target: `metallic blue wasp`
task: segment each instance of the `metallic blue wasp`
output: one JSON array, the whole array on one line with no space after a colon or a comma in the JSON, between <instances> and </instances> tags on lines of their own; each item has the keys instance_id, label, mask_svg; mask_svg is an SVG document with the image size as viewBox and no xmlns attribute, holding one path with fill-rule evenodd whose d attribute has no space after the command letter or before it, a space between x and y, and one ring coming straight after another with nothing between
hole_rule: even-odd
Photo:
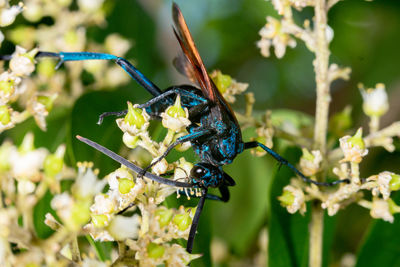
<instances>
[{"instance_id":1,"label":"metallic blue wasp","mask_svg":"<svg viewBox=\"0 0 400 267\"><path fill-rule=\"evenodd\" d=\"M169 106L173 104L176 96L180 94L182 105L188 109L191 123L187 128L188 134L179 138L167 148L164 154L145 169L141 169L120 156L100 145L88 139L78 136L79 140L98 150L137 173L158 182L182 188L194 187L200 188L202 192L190 231L186 250L191 253L198 223L206 198L227 202L230 197L228 187L235 185L234 180L222 170L222 166L231 163L237 155L247 149L260 147L273 157L282 165L286 165L306 182L324 186L329 186L349 181L341 180L329 183L317 182L306 177L290 163L274 151L259 142L243 142L240 127L234 113L209 76L192 38L183 16L178 6L174 2L172 10L175 27L174 32L182 49L184 56L179 57L175 62L177 69L199 85L200 89L190 85L172 86L163 91L161 90L125 59L113 55L87 52L62 52L58 53L46 52L38 52L35 58L46 57L51 57L60 59L59 65L66 61L101 60L112 60L121 67L144 88L154 96L151 100L139 106L139 108L145 108L152 118L159 118L160 114ZM195 153L200 157L200 162L194 165L189 176L189 183L174 181L149 173L148 170L156 163L166 156L175 146L190 141ZM125 115L126 111L107 112L100 115L99 123L108 115ZM221 196L212 195L207 193L210 187L219 189ZM6 60L11 57L4 55L1 59Z\"/></svg>"}]
</instances>

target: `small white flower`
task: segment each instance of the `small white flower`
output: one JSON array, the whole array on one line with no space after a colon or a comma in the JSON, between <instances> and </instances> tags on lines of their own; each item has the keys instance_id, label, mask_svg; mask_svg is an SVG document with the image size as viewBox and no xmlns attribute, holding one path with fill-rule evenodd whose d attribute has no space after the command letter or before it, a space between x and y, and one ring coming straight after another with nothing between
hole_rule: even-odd
<instances>
[{"instance_id":1,"label":"small white flower","mask_svg":"<svg viewBox=\"0 0 400 267\"><path fill-rule=\"evenodd\" d=\"M13 23L14 22L17 15L23 11L23 5L21 2L19 5L15 5L8 8L2 8L0 11L0 27L4 27L9 25Z\"/></svg>"},{"instance_id":2,"label":"small white flower","mask_svg":"<svg viewBox=\"0 0 400 267\"><path fill-rule=\"evenodd\" d=\"M394 218L391 212L390 211L389 204L387 201L380 199L374 199L372 203L372 207L370 213L370 215L374 218L383 219L383 220L388 222L393 223L394 219Z\"/></svg>"},{"instance_id":3,"label":"small white flower","mask_svg":"<svg viewBox=\"0 0 400 267\"><path fill-rule=\"evenodd\" d=\"M184 130L185 130L185 128L191 124L190 120L188 119L189 115L187 108L183 108L181 107L180 96L178 95L177 97L174 105L169 107L164 111L166 112L161 113L162 123L164 127L172 130L176 132L180 132Z\"/></svg>"},{"instance_id":4,"label":"small white flower","mask_svg":"<svg viewBox=\"0 0 400 267\"><path fill-rule=\"evenodd\" d=\"M99 194L95 196L94 203L90 208L90 211L94 214L109 214L115 211L118 206L117 207L117 202L115 198L110 197L109 195L103 194Z\"/></svg>"},{"instance_id":5,"label":"small white flower","mask_svg":"<svg viewBox=\"0 0 400 267\"><path fill-rule=\"evenodd\" d=\"M177 166L174 171L174 180L181 181L187 181L188 177L189 179L190 172L193 167L193 165L191 162L187 162L183 157L179 159L179 162Z\"/></svg>"},{"instance_id":6,"label":"small white flower","mask_svg":"<svg viewBox=\"0 0 400 267\"><path fill-rule=\"evenodd\" d=\"M366 90L364 88L362 84L358 85L361 92L363 99L363 109L365 113L369 116L377 116L379 117L386 113L389 107L387 93L386 93L384 84L380 83L376 84L375 88L370 88Z\"/></svg>"},{"instance_id":7,"label":"small white flower","mask_svg":"<svg viewBox=\"0 0 400 267\"><path fill-rule=\"evenodd\" d=\"M52 199L51 203L51 207L55 210L57 211L57 215L60 217L63 222L65 222L69 220L71 216L71 211L74 204L74 201L70 195L66 192L57 195Z\"/></svg>"},{"instance_id":8,"label":"small white flower","mask_svg":"<svg viewBox=\"0 0 400 267\"><path fill-rule=\"evenodd\" d=\"M121 210L125 208L129 205L133 203L137 197L139 195L144 192L145 188L145 182L141 179L134 179L131 173L124 167L122 167L111 173L107 177L110 188L109 192L107 193L113 201L118 202L114 210ZM134 181L134 185L129 192L124 194L120 192L119 184L120 186L119 180L125 178Z\"/></svg>"},{"instance_id":9,"label":"small white flower","mask_svg":"<svg viewBox=\"0 0 400 267\"><path fill-rule=\"evenodd\" d=\"M21 78L16 76L14 73L10 72L4 72L0 74L0 83L1 81L0 90L0 105L4 105L13 100L13 96L14 98L16 94L17 96L18 90L17 91L16 88L21 82Z\"/></svg>"},{"instance_id":10,"label":"small white flower","mask_svg":"<svg viewBox=\"0 0 400 267\"><path fill-rule=\"evenodd\" d=\"M101 8L102 4L103 4L104 0L78 0L78 4L80 8L81 9L85 11L92 12L96 11Z\"/></svg>"},{"instance_id":11,"label":"small white flower","mask_svg":"<svg viewBox=\"0 0 400 267\"><path fill-rule=\"evenodd\" d=\"M16 46L16 49L12 56L12 58L9 65L11 70L15 75L20 76L27 76L31 74L35 69L35 64L34 57L39 49L34 49L28 52L27 51L27 50L19 46Z\"/></svg>"},{"instance_id":12,"label":"small white flower","mask_svg":"<svg viewBox=\"0 0 400 267\"><path fill-rule=\"evenodd\" d=\"M392 175L394 175L394 173L386 171L384 171L367 179L368 182L373 181L377 182L376 183L376 187L372 188L372 193L374 196L378 196L380 192L380 194L382 194L383 199L386 200L390 197L391 190L390 189L390 183L392 179Z\"/></svg>"},{"instance_id":13,"label":"small white flower","mask_svg":"<svg viewBox=\"0 0 400 267\"><path fill-rule=\"evenodd\" d=\"M281 202L282 205L286 207L289 213L293 214L298 211L302 214L306 211L305 198L304 194L302 190L291 185L288 185L283 188L283 195L278 198Z\"/></svg>"},{"instance_id":14,"label":"small white flower","mask_svg":"<svg viewBox=\"0 0 400 267\"><path fill-rule=\"evenodd\" d=\"M123 118L120 118L116 120L118 126L124 133L127 132L132 136L136 136L142 134L146 134L147 132L147 128L149 127L150 123L149 124L150 117L145 110L146 109L139 109L137 104L133 105L132 104L128 102L128 111L127 115Z\"/></svg>"},{"instance_id":15,"label":"small white flower","mask_svg":"<svg viewBox=\"0 0 400 267\"><path fill-rule=\"evenodd\" d=\"M83 230L87 233L89 233L94 240L97 241L105 242L110 241L114 241L113 237L110 235L108 231L102 228L95 227L92 222L83 227Z\"/></svg>"},{"instance_id":16,"label":"small white flower","mask_svg":"<svg viewBox=\"0 0 400 267\"><path fill-rule=\"evenodd\" d=\"M131 43L120 35L115 33L108 35L105 41L105 46L108 52L110 53L121 57L126 54L126 52L132 47Z\"/></svg>"},{"instance_id":17,"label":"small white flower","mask_svg":"<svg viewBox=\"0 0 400 267\"><path fill-rule=\"evenodd\" d=\"M334 36L334 32L332 28L328 25L327 26L325 31L326 35L326 38L328 42L331 42L333 40Z\"/></svg>"},{"instance_id":18,"label":"small white flower","mask_svg":"<svg viewBox=\"0 0 400 267\"><path fill-rule=\"evenodd\" d=\"M295 8L298 10L302 10L304 8L308 6L314 6L315 4L315 0L290 0L290 4Z\"/></svg>"},{"instance_id":19,"label":"small white flower","mask_svg":"<svg viewBox=\"0 0 400 267\"><path fill-rule=\"evenodd\" d=\"M197 258L201 257L201 254L191 254L186 251L183 247L177 244L172 244L171 246L167 246L164 255L165 260L168 266L181 266L183 267L188 265L190 261L191 261Z\"/></svg>"},{"instance_id":20,"label":"small white flower","mask_svg":"<svg viewBox=\"0 0 400 267\"><path fill-rule=\"evenodd\" d=\"M113 87L117 87L130 81L129 76L124 73L119 66L113 66L111 67L107 67L105 75L105 80L106 86Z\"/></svg>"},{"instance_id":21,"label":"small white flower","mask_svg":"<svg viewBox=\"0 0 400 267\"><path fill-rule=\"evenodd\" d=\"M129 238L136 239L138 236L140 224L140 216L136 214L135 214L131 217L127 217L119 215L115 216L112 220L107 228L107 229L109 233L114 239L115 240L121 240L121 241Z\"/></svg>"},{"instance_id":22,"label":"small white flower","mask_svg":"<svg viewBox=\"0 0 400 267\"><path fill-rule=\"evenodd\" d=\"M275 47L275 54L277 58L282 58L286 51L286 47L288 46L292 48L296 47L296 41L287 33L283 31L282 25L280 21L272 17L268 16L267 19L267 24L258 32L262 39L256 44L261 50L262 55L269 58L269 49L271 45Z\"/></svg>"},{"instance_id":23,"label":"small white flower","mask_svg":"<svg viewBox=\"0 0 400 267\"><path fill-rule=\"evenodd\" d=\"M36 187L34 183L28 180L20 180L18 183L18 193L22 195L27 195L34 192L34 191Z\"/></svg>"},{"instance_id":24,"label":"small white flower","mask_svg":"<svg viewBox=\"0 0 400 267\"><path fill-rule=\"evenodd\" d=\"M300 159L300 163L301 171L302 171L304 175L309 176L316 174L319 170L320 166L320 164L322 161L322 155L320 151L318 150L314 150L309 153L307 149L303 149L303 155Z\"/></svg>"},{"instance_id":25,"label":"small white flower","mask_svg":"<svg viewBox=\"0 0 400 267\"><path fill-rule=\"evenodd\" d=\"M44 223L52 229L55 230L57 230L61 225L55 218L51 213L46 213Z\"/></svg>"},{"instance_id":26,"label":"small white flower","mask_svg":"<svg viewBox=\"0 0 400 267\"><path fill-rule=\"evenodd\" d=\"M44 131L45 131L47 127L46 122L46 118L48 115L54 101L57 97L58 95L59 94L56 93L52 94L38 94L33 97L29 100L27 105L27 109L34 117L35 121L40 128Z\"/></svg>"},{"instance_id":27,"label":"small white flower","mask_svg":"<svg viewBox=\"0 0 400 267\"><path fill-rule=\"evenodd\" d=\"M126 168L127 167L121 167L116 170L108 175L107 178L108 183L110 187L110 190L115 191L113 190L118 190L119 184L118 179L123 178L127 178L133 180L133 176L132 175Z\"/></svg>"},{"instance_id":28,"label":"small white flower","mask_svg":"<svg viewBox=\"0 0 400 267\"><path fill-rule=\"evenodd\" d=\"M124 132L123 137L123 143L129 148L133 149L137 147L139 139L139 136L136 136L132 135L128 132Z\"/></svg>"},{"instance_id":29,"label":"small white flower","mask_svg":"<svg viewBox=\"0 0 400 267\"><path fill-rule=\"evenodd\" d=\"M107 181L103 180L99 180L95 173L92 169L93 164L85 162L83 163L78 163L78 174L72 189L73 195L79 198L84 198L88 199L91 198L102 190Z\"/></svg>"},{"instance_id":30,"label":"small white flower","mask_svg":"<svg viewBox=\"0 0 400 267\"><path fill-rule=\"evenodd\" d=\"M164 174L168 169L168 163L165 158L163 158L152 167L152 169L157 175ZM157 159L152 160L154 161Z\"/></svg>"},{"instance_id":31,"label":"small white flower","mask_svg":"<svg viewBox=\"0 0 400 267\"><path fill-rule=\"evenodd\" d=\"M359 163L362 161L362 157L366 156L368 153L368 149L365 148L365 144L363 139L362 136L362 130L360 127L354 136L345 136L339 139L341 149L342 149L344 155L344 159L343 159L339 162L350 162Z\"/></svg>"},{"instance_id":32,"label":"small white flower","mask_svg":"<svg viewBox=\"0 0 400 267\"><path fill-rule=\"evenodd\" d=\"M32 133L28 133L24 138L20 149L14 147L10 152L9 156L11 167L11 172L14 177L18 179L29 179L34 182L41 179L40 171L43 166L43 162L48 154L47 150L43 148L35 149L33 147L33 139L34 137Z\"/></svg>"}]
</instances>

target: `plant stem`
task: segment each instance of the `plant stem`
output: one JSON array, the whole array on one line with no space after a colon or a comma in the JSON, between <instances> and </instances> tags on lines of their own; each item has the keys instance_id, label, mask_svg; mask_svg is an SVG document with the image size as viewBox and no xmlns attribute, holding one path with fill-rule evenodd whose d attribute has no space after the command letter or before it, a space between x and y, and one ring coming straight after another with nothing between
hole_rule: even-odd
<instances>
[{"instance_id":1,"label":"plant stem","mask_svg":"<svg viewBox=\"0 0 400 267\"><path fill-rule=\"evenodd\" d=\"M320 150L322 155L326 156L326 140L328 121L329 104L331 99L329 90L330 84L328 77L329 57L329 43L326 36L327 20L327 9L326 0L316 0L315 5L315 30L316 46L315 51L316 57L314 61L314 68L316 76L317 97L316 110L316 120L314 132L314 148ZM319 267L322 265L323 233L323 223L324 213L319 202L312 205L312 216L310 224L310 237L309 260L309 267Z\"/></svg>"},{"instance_id":2,"label":"plant stem","mask_svg":"<svg viewBox=\"0 0 400 267\"><path fill-rule=\"evenodd\" d=\"M325 4L325 0L317 0L315 7L315 23L316 45L316 58L314 62L314 68L316 76L317 95L316 112L316 122L314 132L314 147L320 150L324 156L326 153L326 139L328 120L329 103L331 99L329 89L330 84L328 78L329 54L330 54L328 45L329 45L326 35L327 21L327 13Z\"/></svg>"}]
</instances>

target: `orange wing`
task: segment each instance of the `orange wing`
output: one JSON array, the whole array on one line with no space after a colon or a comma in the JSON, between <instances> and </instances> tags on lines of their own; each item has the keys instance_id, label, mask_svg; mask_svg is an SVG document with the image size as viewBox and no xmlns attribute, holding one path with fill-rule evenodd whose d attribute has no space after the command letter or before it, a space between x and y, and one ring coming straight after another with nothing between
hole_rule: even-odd
<instances>
[{"instance_id":1,"label":"orange wing","mask_svg":"<svg viewBox=\"0 0 400 267\"><path fill-rule=\"evenodd\" d=\"M208 97L211 101L217 101L217 90L209 76L202 60L195 45L184 18L177 4L173 3L172 13L175 26L174 32L183 51L187 59L190 63L193 69L191 73L197 81L204 95Z\"/></svg>"}]
</instances>

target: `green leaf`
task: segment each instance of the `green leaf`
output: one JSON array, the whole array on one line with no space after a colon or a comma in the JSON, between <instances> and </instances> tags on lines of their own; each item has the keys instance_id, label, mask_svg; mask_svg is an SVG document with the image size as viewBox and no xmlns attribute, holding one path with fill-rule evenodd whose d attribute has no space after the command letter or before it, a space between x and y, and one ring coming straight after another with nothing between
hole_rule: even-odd
<instances>
[{"instance_id":1,"label":"green leaf","mask_svg":"<svg viewBox=\"0 0 400 267\"><path fill-rule=\"evenodd\" d=\"M356 267L367 266L371 267L378 266L400 266L400 216L396 215L393 223L386 222L378 219L372 223L364 242L361 246L358 256ZM400 203L400 194L396 194L393 199L396 203Z\"/></svg>"},{"instance_id":2,"label":"green leaf","mask_svg":"<svg viewBox=\"0 0 400 267\"><path fill-rule=\"evenodd\" d=\"M289 179L294 176L292 172L289 169L282 166L275 179L272 185L271 194L271 209L269 217L269 240L268 253L270 266L308 266L308 236L309 210L309 206L307 212L304 217L297 213L292 215L288 213L286 209L282 207L277 199L278 196L282 194L283 187L289 183ZM292 149L288 149L283 156L293 163L294 155L298 155L298 150Z\"/></svg>"},{"instance_id":3,"label":"green leaf","mask_svg":"<svg viewBox=\"0 0 400 267\"><path fill-rule=\"evenodd\" d=\"M113 246L113 242L100 242L94 241L94 239L89 235L87 235L85 236L90 245L95 249L97 256L100 260L104 262L104 261L112 259L111 258L111 254L110 256Z\"/></svg>"},{"instance_id":4,"label":"green leaf","mask_svg":"<svg viewBox=\"0 0 400 267\"><path fill-rule=\"evenodd\" d=\"M118 153L122 143L122 133L115 122L115 116L110 117L106 117L101 125L97 125L98 116L104 112L111 111L120 111L127 108L126 103L123 99L126 92L124 89L111 92L102 91L98 92L91 92L84 95L77 100L72 110L69 130L69 134L67 140L69 144L67 152L70 158L71 162L92 160L97 168L101 166L100 171L100 176L109 173L120 165L106 156L76 139L76 134L90 139Z\"/></svg>"}]
</instances>

